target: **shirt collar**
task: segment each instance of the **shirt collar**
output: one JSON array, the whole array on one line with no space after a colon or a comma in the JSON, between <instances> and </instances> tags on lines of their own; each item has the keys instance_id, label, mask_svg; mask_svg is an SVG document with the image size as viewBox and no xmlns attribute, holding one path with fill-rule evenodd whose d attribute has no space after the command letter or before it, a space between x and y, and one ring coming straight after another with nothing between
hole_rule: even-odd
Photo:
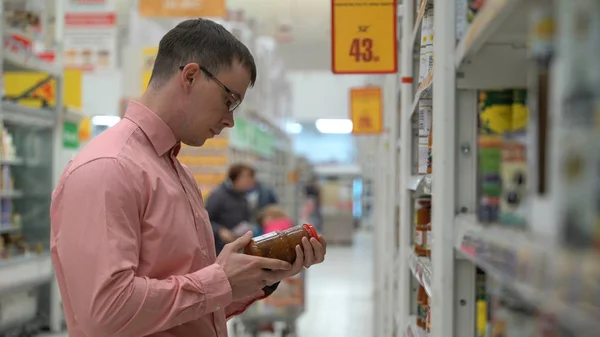
<instances>
[{"instance_id":1,"label":"shirt collar","mask_svg":"<svg viewBox=\"0 0 600 337\"><path fill-rule=\"evenodd\" d=\"M143 131L150 141L158 155L162 156L172 149L174 150L174 155L176 155L180 147L180 143L176 138L169 126L151 110L140 103L132 100L128 104L126 112L124 117L135 123Z\"/></svg>"}]
</instances>

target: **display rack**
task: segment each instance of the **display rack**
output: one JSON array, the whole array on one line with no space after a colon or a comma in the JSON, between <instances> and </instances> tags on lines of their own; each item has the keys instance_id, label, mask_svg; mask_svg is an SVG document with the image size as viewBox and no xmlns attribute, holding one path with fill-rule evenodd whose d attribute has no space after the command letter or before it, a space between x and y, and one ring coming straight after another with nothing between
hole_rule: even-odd
<instances>
[{"instance_id":1,"label":"display rack","mask_svg":"<svg viewBox=\"0 0 600 337\"><path fill-rule=\"evenodd\" d=\"M597 125L600 70L597 54L600 46L600 2L596 0L499 0L473 1L405 0L401 6L400 99L400 158L387 169L400 177L398 223L387 206L381 216L377 240L390 248L390 226L398 226L399 251L393 269L398 265L398 272L391 284L384 275L379 277L384 294L377 297L377 306L388 307L389 297L397 296L394 323L380 317L378 336L433 337L503 335L545 336L543 329L555 336L584 336L598 334L600 312L600 262L598 215L599 186L598 179L600 132ZM491 99L503 94L511 97L502 109L486 110ZM395 250L376 249L376 260L387 262ZM418 222L428 218L416 212L431 204L429 225ZM512 116L507 126L495 124L503 112ZM429 161L429 170L423 173L423 160ZM386 182L378 188L393 189ZM424 234L428 240L417 241ZM429 146L429 155L422 155Z\"/></svg>"},{"instance_id":2,"label":"display rack","mask_svg":"<svg viewBox=\"0 0 600 337\"><path fill-rule=\"evenodd\" d=\"M15 13L23 3L11 2L18 9L4 8L7 2L0 0L0 13L4 14L0 29L3 45L0 55L3 79L0 85L2 98L0 109L1 144L0 163L3 175L0 199L2 203L2 220L0 226L1 245L0 254L0 333L30 333L50 324L49 320L53 309L51 283L55 277L48 250L50 231L49 211L51 194L55 181L56 161L62 147L63 104L62 99L62 69L32 52L31 45L27 45L14 24L8 24L6 18ZM43 74L37 83L17 94L8 95L4 87L14 84L5 79L9 73ZM52 87L54 98L38 94L46 87Z\"/></svg>"}]
</instances>

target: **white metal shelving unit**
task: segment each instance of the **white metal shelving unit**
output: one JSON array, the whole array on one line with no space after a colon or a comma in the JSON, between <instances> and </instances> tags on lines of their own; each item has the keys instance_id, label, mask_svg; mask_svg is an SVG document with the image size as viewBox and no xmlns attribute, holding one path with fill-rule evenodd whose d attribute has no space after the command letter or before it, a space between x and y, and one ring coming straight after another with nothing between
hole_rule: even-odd
<instances>
[{"instance_id":1,"label":"white metal shelving unit","mask_svg":"<svg viewBox=\"0 0 600 337\"><path fill-rule=\"evenodd\" d=\"M548 234L548 227L557 222L557 189L545 197L529 194L530 206L528 220L530 228L526 230L480 224L477 219L477 91L504 88L527 88L531 83L531 73L535 66L528 54L527 45L530 32L531 9L535 6L545 6L557 12L557 45L566 44L569 15L574 16L574 7L588 6L589 10L599 10L598 0L586 0L580 3L563 0L487 0L466 30L457 30L457 11L466 10L467 0L404 0L401 31L400 78L401 95L399 112L401 153L398 164L391 168L400 177L399 214L398 298L396 335L411 337L462 337L475 335L475 276L477 267L513 290L527 303L556 315L560 324L573 332L598 331L598 303L573 303L554 286L540 285L540 278L549 277L563 285L575 273L587 282L600 282L600 271L598 255L574 252L560 245L558 239ZM416 140L413 124L422 97L431 97L433 104L432 175L415 174L413 169L414 159L412 151ZM415 256L413 247L414 197L429 193L432 198L432 235L431 258ZM434 63L424 80L418 83L418 49L425 6L434 5ZM431 332L427 333L416 326L414 312L416 304L415 282L422 285L431 299ZM550 89L555 97L550 110L560 110L567 70L560 66L571 51L563 48L553 67L557 70ZM496 253L514 256L513 265L506 267L498 263ZM553 267L542 271L536 264ZM487 251L492 247L502 251Z\"/></svg>"},{"instance_id":2,"label":"white metal shelving unit","mask_svg":"<svg viewBox=\"0 0 600 337\"><path fill-rule=\"evenodd\" d=\"M54 106L50 108L34 108L23 106L5 98L4 82L0 82L0 93L3 99L0 105L0 121L14 130L15 135L19 134L18 138L27 145L15 144L26 157L6 158L1 161L2 166L8 165L22 176L14 185L25 184L30 186L26 190L3 193L2 198L20 198L19 211L26 220L21 227L15 230L22 231L26 238L42 240L46 250L48 243L49 223L45 200L50 198L51 191L60 173L58 160L63 146L63 136L62 124L64 120L73 120L73 114L63 111L63 69L60 63L60 56L54 64L50 64L40 59L14 41L4 29L4 22L0 22L0 33L4 46L0 54L0 73L11 71L44 73L55 81L55 99ZM47 321L37 323L50 326L52 331L62 330L62 309L54 280L54 273L49 252L30 252L0 260L0 335L7 329L20 329L19 324L26 324L41 313ZM39 286L51 284L48 297L40 296ZM33 151L27 147L42 139L43 150ZM0 13L4 13L5 1L0 1ZM60 9L62 1L57 1L56 6ZM53 11L49 7L44 11Z\"/></svg>"}]
</instances>

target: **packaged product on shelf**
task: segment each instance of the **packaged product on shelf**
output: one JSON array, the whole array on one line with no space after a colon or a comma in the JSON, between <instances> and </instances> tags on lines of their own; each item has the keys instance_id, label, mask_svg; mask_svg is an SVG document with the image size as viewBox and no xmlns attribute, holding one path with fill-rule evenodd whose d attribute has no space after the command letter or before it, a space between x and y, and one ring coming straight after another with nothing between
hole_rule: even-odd
<instances>
[{"instance_id":1,"label":"packaged product on shelf","mask_svg":"<svg viewBox=\"0 0 600 337\"><path fill-rule=\"evenodd\" d=\"M500 176L502 148L502 139L498 136L480 136L478 141L479 153L479 195L478 218L481 223L490 223L498 220L500 199L501 195L501 176Z\"/></svg>"},{"instance_id":2,"label":"packaged product on shelf","mask_svg":"<svg viewBox=\"0 0 600 337\"><path fill-rule=\"evenodd\" d=\"M420 174L426 174L427 172L427 165L429 150L429 137L418 137L418 159L417 157L418 162L417 173Z\"/></svg>"},{"instance_id":3,"label":"packaged product on shelf","mask_svg":"<svg viewBox=\"0 0 600 337\"><path fill-rule=\"evenodd\" d=\"M420 100L418 109L419 113L418 118L419 118L418 125L418 136L419 134L418 143L418 174L423 174L427 173L428 158L429 150L429 136L431 131L432 119L431 120L432 112L432 100Z\"/></svg>"},{"instance_id":4,"label":"packaged product on shelf","mask_svg":"<svg viewBox=\"0 0 600 337\"><path fill-rule=\"evenodd\" d=\"M432 154L433 128L433 124L430 129L428 140L428 146L427 165L427 174L432 174Z\"/></svg>"},{"instance_id":5,"label":"packaged product on shelf","mask_svg":"<svg viewBox=\"0 0 600 337\"><path fill-rule=\"evenodd\" d=\"M431 328L431 299L429 296L427 299L427 305L428 311L427 309L426 324L426 332L429 333Z\"/></svg>"},{"instance_id":6,"label":"packaged product on shelf","mask_svg":"<svg viewBox=\"0 0 600 337\"><path fill-rule=\"evenodd\" d=\"M476 337L486 337L487 333L489 319L488 314L488 307L486 287L486 275L481 269L477 268L476 275Z\"/></svg>"},{"instance_id":7,"label":"packaged product on shelf","mask_svg":"<svg viewBox=\"0 0 600 337\"><path fill-rule=\"evenodd\" d=\"M512 109L514 96L513 89L507 90L479 91L479 103L480 135L496 135L501 136L511 129L512 125Z\"/></svg>"},{"instance_id":8,"label":"packaged product on shelf","mask_svg":"<svg viewBox=\"0 0 600 337\"><path fill-rule=\"evenodd\" d=\"M421 22L421 38L419 48L420 53L419 58L419 83L423 82L428 72L428 43L427 41L430 35L428 31L429 26L427 20L429 13L426 7L424 15Z\"/></svg>"},{"instance_id":9,"label":"packaged product on shelf","mask_svg":"<svg viewBox=\"0 0 600 337\"><path fill-rule=\"evenodd\" d=\"M426 26L426 31L428 35L425 42L426 46L425 55L426 53L426 64L427 70L426 68L425 77L429 72L433 71L433 64L434 56L433 52L434 36L434 5L432 1L428 6L426 12L426 21L424 18L424 22Z\"/></svg>"},{"instance_id":10,"label":"packaged product on shelf","mask_svg":"<svg viewBox=\"0 0 600 337\"><path fill-rule=\"evenodd\" d=\"M503 136L506 132L510 130L512 123L512 114L513 90L496 90L494 91L481 91L479 94L479 147L479 206L478 213L479 221L486 223L497 221L499 216L499 209L501 194L501 163Z\"/></svg>"},{"instance_id":11,"label":"packaged product on shelf","mask_svg":"<svg viewBox=\"0 0 600 337\"><path fill-rule=\"evenodd\" d=\"M427 324L427 297L428 297L424 287L421 285L419 285L417 300L417 326L425 331Z\"/></svg>"},{"instance_id":12,"label":"packaged product on shelf","mask_svg":"<svg viewBox=\"0 0 600 337\"><path fill-rule=\"evenodd\" d=\"M430 132L431 125L432 111L432 100L421 100L420 99L418 109L419 116L418 133L419 137L428 137Z\"/></svg>"},{"instance_id":13,"label":"packaged product on shelf","mask_svg":"<svg viewBox=\"0 0 600 337\"><path fill-rule=\"evenodd\" d=\"M460 40L464 35L467 30L468 26L472 23L476 16L478 12L483 6L485 4L485 0L456 0L456 38Z\"/></svg>"},{"instance_id":14,"label":"packaged product on shelf","mask_svg":"<svg viewBox=\"0 0 600 337\"><path fill-rule=\"evenodd\" d=\"M415 203L415 235L414 240L415 250L415 254L419 256L427 256L427 234L431 219L431 198L428 196L424 196L417 199Z\"/></svg>"},{"instance_id":15,"label":"packaged product on shelf","mask_svg":"<svg viewBox=\"0 0 600 337\"><path fill-rule=\"evenodd\" d=\"M502 191L501 205L499 221L503 224L520 228L524 228L526 224L528 208L527 197L528 190L527 187L528 168L527 153L527 128L529 115L526 101L527 91L523 89L515 89L513 92L513 98L511 124L504 137L502 148L502 160L501 169Z\"/></svg>"}]
</instances>

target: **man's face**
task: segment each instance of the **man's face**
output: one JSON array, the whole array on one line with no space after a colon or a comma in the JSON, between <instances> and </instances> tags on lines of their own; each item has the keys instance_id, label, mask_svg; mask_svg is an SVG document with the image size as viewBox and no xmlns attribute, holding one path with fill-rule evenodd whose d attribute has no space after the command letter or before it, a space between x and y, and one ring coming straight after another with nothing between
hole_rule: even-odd
<instances>
[{"instance_id":1,"label":"man's face","mask_svg":"<svg viewBox=\"0 0 600 337\"><path fill-rule=\"evenodd\" d=\"M202 146L207 139L219 134L223 129L234 125L233 114L230 110L241 103L250 84L250 73L238 62L234 62L229 69L225 69L216 74L211 73L200 65L193 63L188 64L182 67L179 79L184 92L182 102L177 102L184 117L179 134L180 140L184 143L191 146Z\"/></svg>"},{"instance_id":2,"label":"man's face","mask_svg":"<svg viewBox=\"0 0 600 337\"><path fill-rule=\"evenodd\" d=\"M243 170L237 178L234 184L235 185L235 189L239 191L247 191L251 189L255 186L255 180L254 176L251 171L247 170Z\"/></svg>"}]
</instances>

